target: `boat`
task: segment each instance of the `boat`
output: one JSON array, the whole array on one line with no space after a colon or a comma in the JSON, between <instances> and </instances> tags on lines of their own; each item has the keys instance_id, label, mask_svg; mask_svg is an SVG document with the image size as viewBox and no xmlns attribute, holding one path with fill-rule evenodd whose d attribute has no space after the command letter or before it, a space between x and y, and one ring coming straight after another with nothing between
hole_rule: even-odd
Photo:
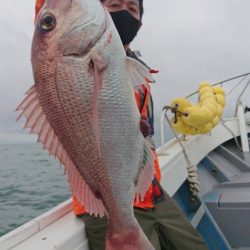
<instances>
[{"instance_id":1,"label":"boat","mask_svg":"<svg viewBox=\"0 0 250 250\"><path fill-rule=\"evenodd\" d=\"M240 78L240 84L245 81L245 86L238 96L236 103L236 113L228 118L223 118L220 123L207 134L191 136L177 135L168 142L164 142L164 125L167 114L165 109L161 117L161 145L157 150L162 173L161 185L175 201L193 225L205 240L210 250L227 250L232 249L245 250L250 249L250 156L249 152L250 136L250 109L242 103L242 97L249 85L248 73L219 83L220 85ZM71 198L51 210L1 237L0 242L0 250L50 250L54 249L61 250L89 250L83 221L73 215L71 203ZM188 162L196 166L201 190L195 200L190 193L190 180L187 168Z\"/></svg>"}]
</instances>

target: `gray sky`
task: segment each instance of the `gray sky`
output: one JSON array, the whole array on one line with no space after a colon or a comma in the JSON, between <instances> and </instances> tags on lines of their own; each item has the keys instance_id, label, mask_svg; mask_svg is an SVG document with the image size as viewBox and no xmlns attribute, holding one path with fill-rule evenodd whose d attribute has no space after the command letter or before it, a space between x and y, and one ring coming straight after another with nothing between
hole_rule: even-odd
<instances>
[{"instance_id":1,"label":"gray sky","mask_svg":"<svg viewBox=\"0 0 250 250\"><path fill-rule=\"evenodd\" d=\"M250 17L249 13L250 7L250 0L144 0L145 13L141 30L131 47L140 50L146 63L150 66L161 71L156 77L157 82L152 88L155 105L156 120L158 119L163 105L170 103L173 98L182 97L197 89L198 83L203 80L211 80L218 81L236 75L250 71L250 34L249 29ZM33 28L35 0L12 0L6 1L0 0L1 5L0 12L0 104L0 143L13 142L27 142L35 139L31 136L25 136L20 122L15 122L17 115L14 111L19 102L23 99L24 94L33 83L30 59L30 51ZM157 125L156 130L160 130Z\"/></svg>"}]
</instances>

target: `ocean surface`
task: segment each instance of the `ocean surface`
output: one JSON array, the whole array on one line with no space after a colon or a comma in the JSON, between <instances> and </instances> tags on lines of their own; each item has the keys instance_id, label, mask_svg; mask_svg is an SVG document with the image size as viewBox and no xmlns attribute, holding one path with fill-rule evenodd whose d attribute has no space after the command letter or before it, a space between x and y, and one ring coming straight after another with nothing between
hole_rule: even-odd
<instances>
[{"instance_id":1,"label":"ocean surface","mask_svg":"<svg viewBox=\"0 0 250 250\"><path fill-rule=\"evenodd\" d=\"M41 145L35 144L29 144L27 145L0 145L0 236L14 229L35 217L42 214L58 204L70 198L70 192L64 171L57 160L53 157L48 155L47 151L43 150Z\"/></svg>"}]
</instances>

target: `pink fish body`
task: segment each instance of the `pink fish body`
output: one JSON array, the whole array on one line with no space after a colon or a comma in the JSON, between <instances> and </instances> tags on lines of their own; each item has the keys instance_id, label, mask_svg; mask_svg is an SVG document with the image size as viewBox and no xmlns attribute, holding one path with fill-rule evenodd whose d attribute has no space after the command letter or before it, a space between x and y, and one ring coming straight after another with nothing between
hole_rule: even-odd
<instances>
[{"instance_id":1,"label":"pink fish body","mask_svg":"<svg viewBox=\"0 0 250 250\"><path fill-rule=\"evenodd\" d=\"M27 93L26 97L17 109L22 111L21 115L26 117L25 127L30 128L31 133L38 133L38 142L42 143L52 156L56 156L64 166L72 192L84 206L89 213L101 217L107 214L109 222L106 240L106 249L133 250L152 250L153 248L143 233L133 214L133 202L135 194L138 199L143 197L153 177L154 171L153 164L154 158L149 144L140 131L139 123L140 117L135 101L133 85L142 83L146 77L151 79L147 69L135 60L127 58L115 27L108 13L97 0L47 0L38 16L32 46L32 64L35 83Z\"/></svg>"}]
</instances>

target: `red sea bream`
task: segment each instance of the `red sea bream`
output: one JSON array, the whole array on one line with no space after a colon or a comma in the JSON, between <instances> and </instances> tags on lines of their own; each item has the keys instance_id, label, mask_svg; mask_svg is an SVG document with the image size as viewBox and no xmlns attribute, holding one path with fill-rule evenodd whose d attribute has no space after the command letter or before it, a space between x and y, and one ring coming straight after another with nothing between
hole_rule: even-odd
<instances>
[{"instance_id":1,"label":"red sea bream","mask_svg":"<svg viewBox=\"0 0 250 250\"><path fill-rule=\"evenodd\" d=\"M152 80L148 70L138 62L127 57L115 27L109 14L102 6L98 0L46 0L36 20L32 48L32 65L35 84L29 90L26 97L17 109L23 112L19 115L26 117L25 128L30 128L31 133L38 133L38 142L43 144L50 154L58 158L64 166L72 192L84 206L89 213L100 217L107 215L109 219L106 241L106 249L133 250L153 250L152 246L143 233L133 214L133 201L136 194L137 199L143 197L154 175L153 163L154 159L150 145L140 131L140 117L134 96L134 88L139 88L139 84L145 82L145 78Z\"/></svg>"}]
</instances>

